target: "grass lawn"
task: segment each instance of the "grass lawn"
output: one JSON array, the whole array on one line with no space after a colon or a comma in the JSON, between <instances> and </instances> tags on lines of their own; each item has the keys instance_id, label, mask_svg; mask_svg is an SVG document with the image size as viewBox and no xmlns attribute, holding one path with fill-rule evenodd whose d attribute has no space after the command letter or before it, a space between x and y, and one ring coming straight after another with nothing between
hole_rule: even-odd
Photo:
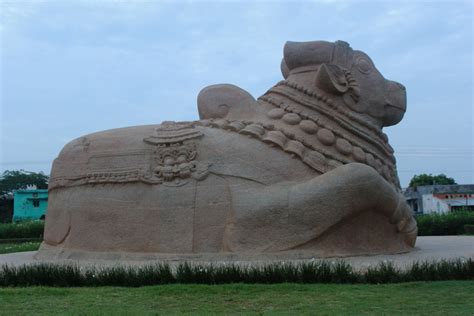
<instances>
[{"instance_id":1,"label":"grass lawn","mask_svg":"<svg viewBox=\"0 0 474 316\"><path fill-rule=\"evenodd\" d=\"M426 315L472 315L474 311L474 281L448 281L444 282L423 282L377 285L291 284L258 285L244 284L210 285L167 285L136 288L105 287L89 288L54 288L40 287L18 288L0 288L0 315L64 313L71 314L144 314L197 313L201 314L218 313L245 313L256 314L267 313L300 314L394 314L405 315L409 314Z\"/></svg>"},{"instance_id":2,"label":"grass lawn","mask_svg":"<svg viewBox=\"0 0 474 316\"><path fill-rule=\"evenodd\" d=\"M41 243L39 242L25 242L23 243L0 243L0 254L4 254L18 252L31 251L37 251Z\"/></svg>"}]
</instances>

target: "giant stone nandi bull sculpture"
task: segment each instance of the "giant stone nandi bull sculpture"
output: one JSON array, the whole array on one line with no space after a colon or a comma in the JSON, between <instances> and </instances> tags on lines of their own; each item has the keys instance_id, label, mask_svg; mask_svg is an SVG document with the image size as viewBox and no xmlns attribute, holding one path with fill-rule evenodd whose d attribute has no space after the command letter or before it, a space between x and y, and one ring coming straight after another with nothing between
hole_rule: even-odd
<instances>
[{"instance_id":1,"label":"giant stone nandi bull sculpture","mask_svg":"<svg viewBox=\"0 0 474 316\"><path fill-rule=\"evenodd\" d=\"M255 255L270 254L325 256L336 256L402 252L411 250L415 243L418 227L400 191L393 150L381 128L396 124L402 119L406 108L406 91L401 84L384 79L366 54L352 49L346 42L287 42L281 67L284 78L257 100L244 90L228 84L210 86L202 90L197 98L200 120L192 122L164 122L159 125L131 127L104 131L81 137L67 144L54 162L49 187L49 200L44 239L38 257L70 258L81 255L89 257L120 253L130 256L199 255L206 253Z\"/></svg>"}]
</instances>

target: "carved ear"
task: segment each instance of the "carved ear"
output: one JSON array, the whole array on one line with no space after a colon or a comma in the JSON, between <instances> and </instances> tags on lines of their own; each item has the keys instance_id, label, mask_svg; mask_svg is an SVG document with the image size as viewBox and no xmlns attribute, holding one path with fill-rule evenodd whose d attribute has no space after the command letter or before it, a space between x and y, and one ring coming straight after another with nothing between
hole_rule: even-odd
<instances>
[{"instance_id":1,"label":"carved ear","mask_svg":"<svg viewBox=\"0 0 474 316\"><path fill-rule=\"evenodd\" d=\"M342 95L344 103L350 108L356 112L363 113L366 109L368 105L364 103L359 102L360 94L360 88L355 79L350 72L336 65L323 63L318 70L315 83L317 87L326 92L337 95Z\"/></svg>"},{"instance_id":2,"label":"carved ear","mask_svg":"<svg viewBox=\"0 0 474 316\"><path fill-rule=\"evenodd\" d=\"M349 83L347 79L343 70L339 66L332 64L322 63L316 75L316 80L315 82L316 86L324 91L332 94L341 95L345 93L349 90Z\"/></svg>"}]
</instances>

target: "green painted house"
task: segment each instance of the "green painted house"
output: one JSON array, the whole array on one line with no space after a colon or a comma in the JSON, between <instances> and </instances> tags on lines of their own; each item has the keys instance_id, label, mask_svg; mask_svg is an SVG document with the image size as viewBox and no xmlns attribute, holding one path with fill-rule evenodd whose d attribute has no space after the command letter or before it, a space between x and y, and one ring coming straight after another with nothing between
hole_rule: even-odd
<instances>
[{"instance_id":1,"label":"green painted house","mask_svg":"<svg viewBox=\"0 0 474 316\"><path fill-rule=\"evenodd\" d=\"M13 217L14 222L18 221L44 219L46 213L48 200L48 190L44 189L26 189L24 190L17 190L14 194Z\"/></svg>"}]
</instances>

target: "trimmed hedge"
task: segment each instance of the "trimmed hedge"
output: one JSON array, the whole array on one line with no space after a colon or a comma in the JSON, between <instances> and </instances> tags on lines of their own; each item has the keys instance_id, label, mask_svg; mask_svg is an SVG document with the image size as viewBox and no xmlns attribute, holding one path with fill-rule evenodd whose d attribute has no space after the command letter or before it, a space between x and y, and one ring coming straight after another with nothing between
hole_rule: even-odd
<instances>
[{"instance_id":1,"label":"trimmed hedge","mask_svg":"<svg viewBox=\"0 0 474 316\"><path fill-rule=\"evenodd\" d=\"M195 284L254 283L335 283L339 284L346 283L393 283L418 281L465 280L474 280L474 260L459 260L416 263L404 270L397 268L390 262L382 262L378 266L369 268L365 271L359 272L343 261L330 262L326 261L316 261L297 264L287 263L277 263L261 266L240 266L235 264L214 266L194 265L187 263L179 264L174 270L168 264L158 264L139 267L128 267L120 266L104 268L88 267L84 268L74 265L37 264L12 267L5 265L0 268L0 286L44 286L67 287L94 286L115 286L134 287L174 283Z\"/></svg>"},{"instance_id":2,"label":"trimmed hedge","mask_svg":"<svg viewBox=\"0 0 474 316\"><path fill-rule=\"evenodd\" d=\"M30 238L41 238L42 240L44 229L44 221L38 221L32 221L16 223L0 224L0 239L9 239Z\"/></svg>"},{"instance_id":3,"label":"trimmed hedge","mask_svg":"<svg viewBox=\"0 0 474 316\"><path fill-rule=\"evenodd\" d=\"M474 212L464 211L460 211L458 212L452 212L444 214L434 214L420 215L416 217L418 225L418 236L432 236L455 235L459 235L466 234L465 225L474 225Z\"/></svg>"},{"instance_id":4,"label":"trimmed hedge","mask_svg":"<svg viewBox=\"0 0 474 316\"><path fill-rule=\"evenodd\" d=\"M474 235L474 225L473 225L467 224L469 225L464 225L464 231L465 233L470 235Z\"/></svg>"}]
</instances>

